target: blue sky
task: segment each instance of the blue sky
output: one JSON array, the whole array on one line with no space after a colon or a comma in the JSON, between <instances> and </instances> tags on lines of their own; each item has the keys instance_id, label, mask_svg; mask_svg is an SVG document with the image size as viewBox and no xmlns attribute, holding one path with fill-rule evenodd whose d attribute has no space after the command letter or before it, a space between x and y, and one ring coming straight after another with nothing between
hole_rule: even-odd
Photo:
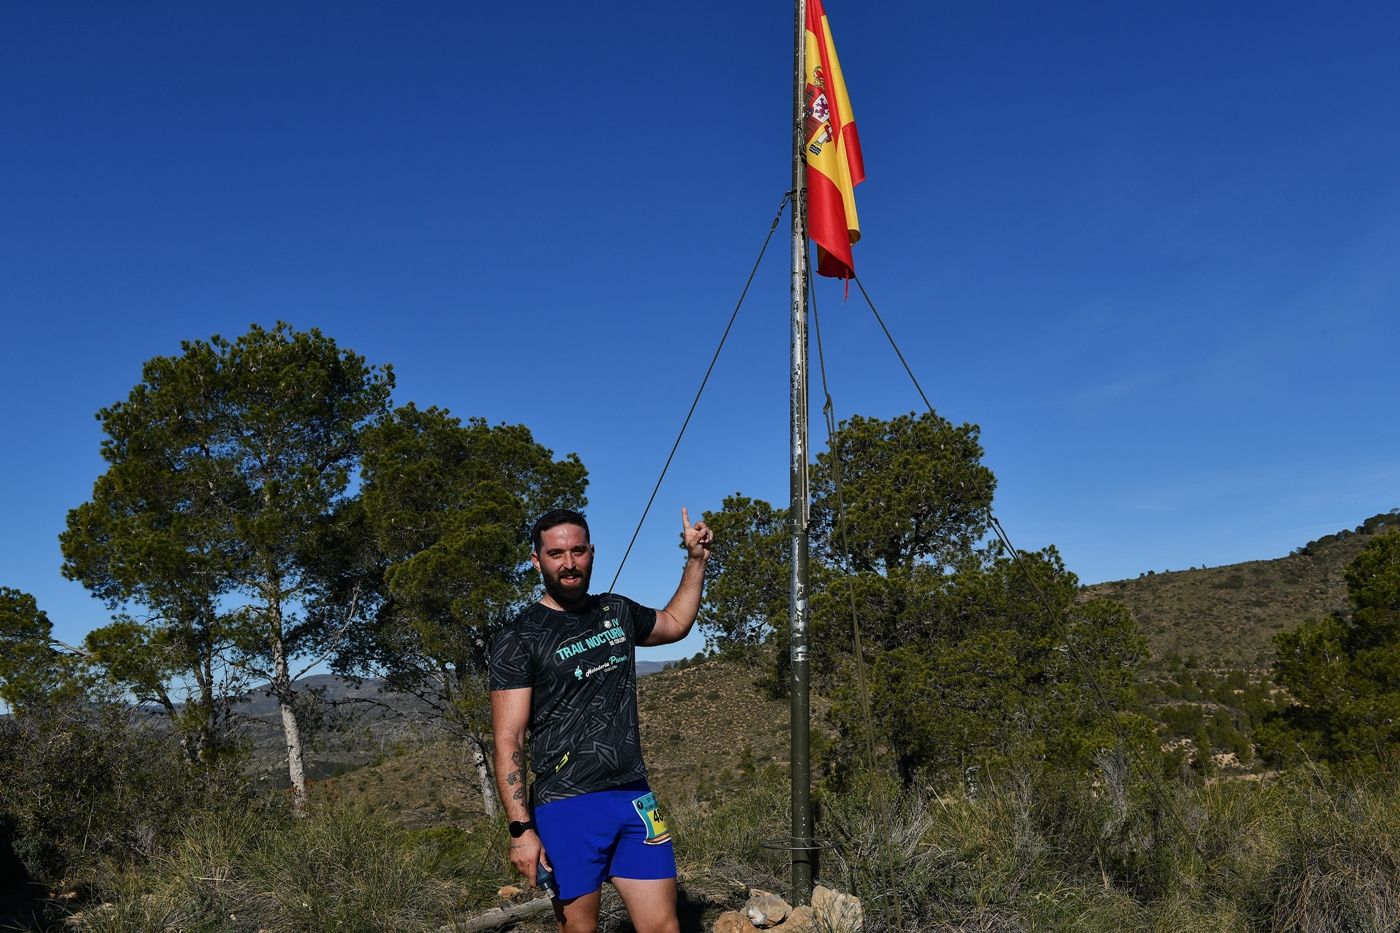
<instances>
[{"instance_id":1,"label":"blue sky","mask_svg":"<svg viewBox=\"0 0 1400 933\"><path fill-rule=\"evenodd\" d=\"M589 469L599 580L610 580L789 179L791 11L784 3L720 0L711 4L53 3L7 6L0 24L0 310L3 314L0 583L33 593L68 640L107 620L103 607L61 576L57 535L102 468L95 411L127 395L147 357L178 352L179 342L284 319L397 369L397 399L528 426L556 453L577 452ZM1400 433L1395 430L1400 249L1400 8L1384 3L832 3L828 6L867 159L856 267L941 415L980 424L1002 522L1023 549L1054 543L1085 582L1273 556L1400 504ZM787 255L777 237L618 588L654 605L665 602L678 575L678 508L713 509L732 491L787 501ZM920 403L863 303L823 280L819 297L837 412L891 417ZM698 650L695 639L659 658Z\"/></svg>"}]
</instances>

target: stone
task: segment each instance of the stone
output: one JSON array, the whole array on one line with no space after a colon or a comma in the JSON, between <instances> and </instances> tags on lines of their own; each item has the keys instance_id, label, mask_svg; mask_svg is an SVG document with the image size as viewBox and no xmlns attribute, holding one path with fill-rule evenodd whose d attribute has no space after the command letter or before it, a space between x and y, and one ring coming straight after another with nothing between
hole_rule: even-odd
<instances>
[{"instance_id":1,"label":"stone","mask_svg":"<svg viewBox=\"0 0 1400 933\"><path fill-rule=\"evenodd\" d=\"M814 918L823 930L829 930L833 933L858 933L863 927L863 908L859 899L851 895L841 893L822 885L818 885L813 889L812 906Z\"/></svg>"},{"instance_id":2,"label":"stone","mask_svg":"<svg viewBox=\"0 0 1400 933\"><path fill-rule=\"evenodd\" d=\"M774 933L816 933L815 919L811 906L802 905L792 909L781 926Z\"/></svg>"},{"instance_id":3,"label":"stone","mask_svg":"<svg viewBox=\"0 0 1400 933\"><path fill-rule=\"evenodd\" d=\"M508 885L501 887L498 891L498 895L504 899L512 899L524 893L523 889L515 885Z\"/></svg>"},{"instance_id":4,"label":"stone","mask_svg":"<svg viewBox=\"0 0 1400 933\"><path fill-rule=\"evenodd\" d=\"M750 933L753 929L747 918L742 912L735 910L723 912L716 920L713 929L713 933Z\"/></svg>"},{"instance_id":5,"label":"stone","mask_svg":"<svg viewBox=\"0 0 1400 933\"><path fill-rule=\"evenodd\" d=\"M793 908L779 896L769 893L763 893L751 897L742 910L754 928L765 929L781 924Z\"/></svg>"}]
</instances>

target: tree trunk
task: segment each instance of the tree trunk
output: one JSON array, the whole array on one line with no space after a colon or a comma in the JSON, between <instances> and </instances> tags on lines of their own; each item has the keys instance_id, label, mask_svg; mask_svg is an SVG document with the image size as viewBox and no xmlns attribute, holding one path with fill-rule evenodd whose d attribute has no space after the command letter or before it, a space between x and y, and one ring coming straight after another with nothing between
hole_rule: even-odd
<instances>
[{"instance_id":1,"label":"tree trunk","mask_svg":"<svg viewBox=\"0 0 1400 933\"><path fill-rule=\"evenodd\" d=\"M274 667L272 685L272 691L278 702L285 736L289 774L293 795L292 803L294 816L304 816L306 798L306 788L303 745L294 703L296 694L292 687L289 667L281 632L280 617L271 628L269 639Z\"/></svg>"},{"instance_id":2,"label":"tree trunk","mask_svg":"<svg viewBox=\"0 0 1400 933\"><path fill-rule=\"evenodd\" d=\"M479 736L473 735L468 740L469 753L478 778L483 804L484 813L489 820L498 814L498 803L483 739Z\"/></svg>"},{"instance_id":3,"label":"tree trunk","mask_svg":"<svg viewBox=\"0 0 1400 933\"><path fill-rule=\"evenodd\" d=\"M290 701L279 696L279 705L287 746L289 774L293 792L293 813L298 816L304 815L306 799L306 787L303 748L297 719L294 707Z\"/></svg>"},{"instance_id":4,"label":"tree trunk","mask_svg":"<svg viewBox=\"0 0 1400 933\"><path fill-rule=\"evenodd\" d=\"M195 678L199 697L197 703L200 714L197 736L196 756L198 761L207 765L214 761L216 751L225 744L221 735L220 711L216 705L214 689L213 657L215 646L212 628L207 617L202 617L196 627L199 660L195 667Z\"/></svg>"},{"instance_id":5,"label":"tree trunk","mask_svg":"<svg viewBox=\"0 0 1400 933\"><path fill-rule=\"evenodd\" d=\"M197 737L191 735L187 724L180 722L180 712L163 686L156 684L155 689L156 699L164 710L173 732L177 735L182 754L186 761L192 764L197 764L199 760Z\"/></svg>"}]
</instances>

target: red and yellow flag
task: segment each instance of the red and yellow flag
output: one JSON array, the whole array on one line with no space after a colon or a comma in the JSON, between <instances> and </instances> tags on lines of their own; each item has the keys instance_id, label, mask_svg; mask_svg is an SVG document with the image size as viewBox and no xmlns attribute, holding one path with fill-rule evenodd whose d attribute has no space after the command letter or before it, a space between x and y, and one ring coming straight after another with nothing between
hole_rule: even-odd
<instances>
[{"instance_id":1,"label":"red and yellow flag","mask_svg":"<svg viewBox=\"0 0 1400 933\"><path fill-rule=\"evenodd\" d=\"M853 114L828 21L820 0L806 0L806 76L804 129L808 195L808 233L817 246L819 275L848 279L854 277L852 245L861 238L854 197L854 187L865 179L860 145Z\"/></svg>"}]
</instances>

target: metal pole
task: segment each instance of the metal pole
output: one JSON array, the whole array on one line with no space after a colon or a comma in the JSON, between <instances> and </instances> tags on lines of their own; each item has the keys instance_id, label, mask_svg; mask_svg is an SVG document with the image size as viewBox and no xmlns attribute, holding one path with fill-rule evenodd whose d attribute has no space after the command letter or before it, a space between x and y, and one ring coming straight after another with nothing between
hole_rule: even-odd
<instances>
[{"instance_id":1,"label":"metal pole","mask_svg":"<svg viewBox=\"0 0 1400 933\"><path fill-rule=\"evenodd\" d=\"M791 296L791 458L790 543L791 785L791 837L792 899L795 905L810 904L813 881L812 817L810 799L810 724L807 581L809 538L808 417L806 283L807 267L804 111L806 84L805 0L796 0L794 113Z\"/></svg>"}]
</instances>

